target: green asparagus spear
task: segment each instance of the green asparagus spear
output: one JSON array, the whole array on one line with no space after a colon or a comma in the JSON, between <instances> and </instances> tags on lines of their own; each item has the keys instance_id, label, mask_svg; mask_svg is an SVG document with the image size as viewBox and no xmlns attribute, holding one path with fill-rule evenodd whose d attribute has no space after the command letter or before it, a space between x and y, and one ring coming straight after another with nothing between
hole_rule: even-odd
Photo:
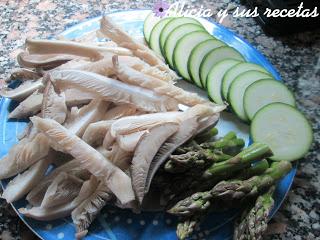
<instances>
[{"instance_id":1,"label":"green asparagus spear","mask_svg":"<svg viewBox=\"0 0 320 240\"><path fill-rule=\"evenodd\" d=\"M202 220L203 216L199 215L197 215L187 218L182 222L178 223L176 232L178 239L183 240L190 236L193 232L195 228L200 222Z\"/></svg>"},{"instance_id":2,"label":"green asparagus spear","mask_svg":"<svg viewBox=\"0 0 320 240\"><path fill-rule=\"evenodd\" d=\"M272 152L270 148L265 144L259 143L254 143L247 148L245 149L234 157L226 161L215 163L204 172L203 176L205 179L209 179L217 176L218 175L224 175L227 173L233 172L233 173L239 170L250 166L252 162L263 158L272 156Z\"/></svg>"},{"instance_id":3,"label":"green asparagus spear","mask_svg":"<svg viewBox=\"0 0 320 240\"><path fill-rule=\"evenodd\" d=\"M217 162L224 161L231 158L232 156L225 154L221 151L214 151L207 149L202 149L198 151L191 151L184 154L175 155L171 155L169 159L166 163L164 168L167 172L174 173L180 173L190 169L193 168L199 171L207 167L214 162Z\"/></svg>"},{"instance_id":4,"label":"green asparagus spear","mask_svg":"<svg viewBox=\"0 0 320 240\"><path fill-rule=\"evenodd\" d=\"M196 193L178 202L175 206L168 210L168 212L174 215L183 216L190 216L196 213L203 212L207 211L213 201L216 200L232 201L236 200L241 202L248 198L256 197L260 193L266 189L273 185L281 178L287 174L291 169L291 163L286 161L282 161L273 163L262 175L258 176L254 176L246 180L236 180L222 181L215 186L209 191Z\"/></svg>"},{"instance_id":5,"label":"green asparagus spear","mask_svg":"<svg viewBox=\"0 0 320 240\"><path fill-rule=\"evenodd\" d=\"M204 133L202 133L198 135L194 138L196 142L201 143L209 141L215 136L218 134L218 130L217 128L213 128L208 131Z\"/></svg>"},{"instance_id":6,"label":"green asparagus spear","mask_svg":"<svg viewBox=\"0 0 320 240\"><path fill-rule=\"evenodd\" d=\"M246 198L251 197L257 196L258 193L273 185L277 181L287 174L291 170L292 166L290 162L286 161L281 161L279 162L275 162L261 175L252 177L246 180L239 180L223 181L217 184L211 191L211 193L214 198L227 199L237 199L242 200Z\"/></svg>"},{"instance_id":7,"label":"green asparagus spear","mask_svg":"<svg viewBox=\"0 0 320 240\"><path fill-rule=\"evenodd\" d=\"M249 208L245 210L241 217L239 222L236 222L234 233L234 240L258 240L262 239L262 237L267 228L268 218L272 209L274 205L274 200L272 196L275 188L274 186L269 189L269 191L258 197L255 204L251 209Z\"/></svg>"},{"instance_id":8,"label":"green asparagus spear","mask_svg":"<svg viewBox=\"0 0 320 240\"><path fill-rule=\"evenodd\" d=\"M244 180L256 175L260 175L266 171L269 167L269 164L267 160L265 159L264 159L260 161L256 163L255 163L251 166L249 168L243 169L238 172L240 173L233 177L235 179Z\"/></svg>"}]
</instances>

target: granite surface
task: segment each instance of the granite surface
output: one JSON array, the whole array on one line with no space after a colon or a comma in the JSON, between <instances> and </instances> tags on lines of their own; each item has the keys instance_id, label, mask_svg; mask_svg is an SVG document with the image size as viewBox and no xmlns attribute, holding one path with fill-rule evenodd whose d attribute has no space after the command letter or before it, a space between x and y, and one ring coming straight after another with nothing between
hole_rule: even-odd
<instances>
[{"instance_id":1,"label":"granite surface","mask_svg":"<svg viewBox=\"0 0 320 240\"><path fill-rule=\"evenodd\" d=\"M221 23L247 40L267 57L280 73L284 81L295 94L299 109L306 114L312 124L315 135L315 140L311 150L307 156L299 162L299 168L291 190L283 205L269 225L266 239L292 239L296 240L305 239L320 239L320 176L319 172L320 156L320 138L319 134L320 118L320 31L308 32L286 37L273 37L267 36L252 18L234 18L230 16ZM59 33L69 26L76 24L86 19L116 10L125 9L139 9L152 8L154 1L134 1L126 0L122 1L94 0L20 0L12 1L0 0L0 24L1 28L0 35L1 42L0 49L0 79L4 79L12 68L16 66L15 58L26 37L37 37L46 38ZM0 200L0 239L37 239L18 218L10 206ZM205 0L203 1L188 1L192 6L197 7L203 6L212 9L216 14L219 9L227 9L231 11L239 5L238 1L224 0L213 1Z\"/></svg>"}]
</instances>

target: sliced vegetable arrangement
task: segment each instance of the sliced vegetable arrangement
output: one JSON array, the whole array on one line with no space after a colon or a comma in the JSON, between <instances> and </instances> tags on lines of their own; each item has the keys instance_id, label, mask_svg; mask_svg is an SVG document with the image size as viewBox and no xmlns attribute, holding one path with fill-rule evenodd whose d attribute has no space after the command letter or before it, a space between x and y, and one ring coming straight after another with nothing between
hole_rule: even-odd
<instances>
[{"instance_id":1,"label":"sliced vegetable arrangement","mask_svg":"<svg viewBox=\"0 0 320 240\"><path fill-rule=\"evenodd\" d=\"M260 125L261 117L263 113L262 109L267 105L270 112L277 106L271 104L282 103L295 107L295 100L293 95L290 91L283 83L276 81L270 72L259 64L247 62L240 52L211 35L204 28L199 26L200 23L196 20L191 24L191 18L177 17L175 18L170 18L170 22L165 24L164 29L168 29L159 35L162 36L152 40L164 47L162 53L168 64L184 79L207 91L209 98L214 102L221 104L228 103L232 112L236 114L239 119L247 123L254 122L252 126L253 141L258 142L262 142L270 144L274 138L271 133L275 128L279 130L277 136L282 135L282 140L275 141L270 146L272 150L276 150L274 159L278 159L295 160L302 156L306 153L305 149L309 149L312 141L312 133L308 123L304 116L300 113L300 118L295 118L295 121L286 121L287 124L281 124L281 132L278 126L270 126L270 129ZM144 25L147 31L154 21L150 14L146 19ZM297 136L303 134L302 140L304 144L291 140L289 136ZM288 119L282 113L275 110L278 117L270 116L267 118L284 119ZM152 49L158 52L158 47L153 47L157 44L148 44ZM303 126L303 130L293 127L294 123ZM301 154L293 154L288 150L292 148ZM169 21L164 18L159 22ZM167 33L170 29L171 33ZM278 152L281 152L278 157Z\"/></svg>"},{"instance_id":2,"label":"sliced vegetable arrangement","mask_svg":"<svg viewBox=\"0 0 320 240\"><path fill-rule=\"evenodd\" d=\"M243 212L235 224L234 239L261 239L266 230L268 220L274 204L273 195L277 182L291 171L293 161L303 157L308 151L312 142L312 129L305 117L296 109L294 96L285 85L277 81L266 69L254 63L248 63L240 52L209 34L197 19L182 17L158 18L151 13L146 19L144 25L144 37L150 47L133 38L107 16L101 18L99 34L107 39L99 44L82 39L63 40L26 40L25 49L17 57L20 69L14 71L0 91L0 95L18 101L19 105L10 113L9 118L28 118L32 120L19 140L0 160L0 180L9 179L2 196L10 203L25 198L31 206L18 209L25 217L43 221L49 221L70 216L76 228L76 238L81 239L88 234L90 225L106 205L129 209L135 213L147 210L161 210L178 217L177 235L180 240L189 237L200 222L212 211L236 208ZM245 141L232 131L218 138L216 125L223 110L227 107L225 103L229 104L232 111L243 121L251 124L250 129L253 143L245 147ZM178 75L207 91L213 103L174 84L178 79ZM19 79L23 83L16 88L11 88L11 82Z\"/></svg>"}]
</instances>

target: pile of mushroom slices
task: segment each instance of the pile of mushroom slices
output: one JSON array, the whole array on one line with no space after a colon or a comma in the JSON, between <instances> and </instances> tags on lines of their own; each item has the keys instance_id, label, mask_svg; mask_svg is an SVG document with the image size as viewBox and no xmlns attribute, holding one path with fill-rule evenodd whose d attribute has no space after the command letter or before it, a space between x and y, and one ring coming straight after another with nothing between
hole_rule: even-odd
<instances>
[{"instance_id":1,"label":"pile of mushroom slices","mask_svg":"<svg viewBox=\"0 0 320 240\"><path fill-rule=\"evenodd\" d=\"M26 49L18 57L18 62L22 68L14 71L7 82L19 79L23 83L16 88L4 87L0 95L21 102L10 114L9 118L30 118L30 122L19 142L10 149L9 153L0 160L0 179L12 178L1 196L11 203L25 197L32 207L18 210L27 217L47 221L71 215L77 230L76 238L81 238L87 234L89 226L99 212L108 202L123 208L129 208L139 212L145 195L148 191L153 177L160 166L175 149L200 132L217 123L220 113L226 106L212 104L192 93L186 92L173 84L177 77L175 73L167 67L159 57L144 45L133 39L105 16L101 21L100 33L111 41L100 45L84 43L80 41L42 40L26 40ZM189 106L185 112L179 111L178 104ZM52 166L55 169L46 175L47 169Z\"/></svg>"}]
</instances>

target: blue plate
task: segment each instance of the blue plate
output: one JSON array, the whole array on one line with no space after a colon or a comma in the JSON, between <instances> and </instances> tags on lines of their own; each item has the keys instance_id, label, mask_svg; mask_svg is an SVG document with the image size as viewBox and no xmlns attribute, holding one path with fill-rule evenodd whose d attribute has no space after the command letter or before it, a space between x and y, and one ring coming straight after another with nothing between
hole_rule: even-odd
<instances>
[{"instance_id":1,"label":"blue plate","mask_svg":"<svg viewBox=\"0 0 320 240\"><path fill-rule=\"evenodd\" d=\"M85 239L95 240L108 239L114 240L153 239L176 239L175 228L178 219L161 212L151 213L134 214L127 210L121 210L111 207L107 207L102 212L90 228L90 232ZM241 52L247 61L259 64L266 68L277 80L281 80L280 76L274 68L265 58L265 57L244 40L225 28L213 22L203 19L199 19L201 22L212 35ZM196 230L191 239L211 239L220 240L232 238L233 230L233 221L239 212L235 211L231 211L211 214L203 224ZM8 99L0 98L0 157L4 156L17 141L17 135L23 131L27 123L23 121L8 120L7 117L13 103ZM66 218L50 222L41 222L25 218L20 214L21 219L41 238L49 240L64 239L74 239L75 230L70 218ZM115 12L109 15L132 36L142 36L143 22L150 10L135 10L127 11ZM223 113L221 118L218 124L219 134L222 135L231 130L236 131L238 135L246 140L246 144L249 144L249 140L248 127L240 122L230 113ZM61 35L68 39L82 36L99 28L99 21L100 17L87 21L72 27L63 32ZM272 215L278 210L288 191L291 185L296 172L296 165L293 170L278 183L275 194L275 204ZM188 83L181 81L178 85L190 91L196 92L203 96L207 95L202 91ZM18 209L27 205L27 203L24 199L13 204L14 209ZM8 180L0 182L3 188L7 185Z\"/></svg>"}]
</instances>

